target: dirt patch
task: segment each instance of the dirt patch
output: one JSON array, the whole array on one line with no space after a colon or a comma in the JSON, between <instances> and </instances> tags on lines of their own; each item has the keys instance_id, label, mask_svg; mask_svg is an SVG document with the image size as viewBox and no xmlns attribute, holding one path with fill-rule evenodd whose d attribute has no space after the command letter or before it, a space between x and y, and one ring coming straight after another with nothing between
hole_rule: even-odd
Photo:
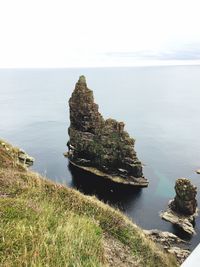
<instances>
[{"instance_id":1,"label":"dirt patch","mask_svg":"<svg viewBox=\"0 0 200 267\"><path fill-rule=\"evenodd\" d=\"M106 263L109 265L107 266L114 267L118 266L123 267L139 267L141 266L138 260L139 259L134 258L129 247L123 244L118 240L110 236L106 235L104 237L104 251Z\"/></svg>"}]
</instances>

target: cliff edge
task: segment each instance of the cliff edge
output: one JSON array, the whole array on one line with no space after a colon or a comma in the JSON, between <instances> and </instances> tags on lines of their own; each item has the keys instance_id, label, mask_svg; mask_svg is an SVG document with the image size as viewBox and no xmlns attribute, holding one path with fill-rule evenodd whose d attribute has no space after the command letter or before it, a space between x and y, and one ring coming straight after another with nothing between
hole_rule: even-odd
<instances>
[{"instance_id":1,"label":"cliff edge","mask_svg":"<svg viewBox=\"0 0 200 267\"><path fill-rule=\"evenodd\" d=\"M13 147L5 142L1 142L0 147L1 151L0 156L0 266L47 266L51 267L60 266L97 266L102 267L111 266L154 267L174 267L178 266L175 257L165 252L147 237L141 229L120 212L99 201L94 197L85 196L77 191L47 180L36 173L31 172L24 168L24 163L18 160L18 155L19 149Z\"/></svg>"}]
</instances>

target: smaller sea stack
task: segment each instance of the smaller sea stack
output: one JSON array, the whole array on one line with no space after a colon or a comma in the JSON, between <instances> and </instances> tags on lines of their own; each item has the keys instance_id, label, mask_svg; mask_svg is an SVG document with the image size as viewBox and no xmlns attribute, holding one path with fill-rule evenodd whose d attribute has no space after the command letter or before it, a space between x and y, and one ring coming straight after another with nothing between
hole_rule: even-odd
<instances>
[{"instance_id":1,"label":"smaller sea stack","mask_svg":"<svg viewBox=\"0 0 200 267\"><path fill-rule=\"evenodd\" d=\"M69 136L70 138L67 144L69 150L67 154L71 164L86 171L113 181L114 182L141 187L146 187L148 183L147 179L143 176L142 165L138 159L134 147L135 140L129 136L129 135L124 129L124 123L111 119L104 120L104 119L98 110L98 106L94 101L93 92L87 86L85 76L80 76L70 99L69 98L70 116L70 126L68 130Z\"/></svg>"},{"instance_id":2,"label":"smaller sea stack","mask_svg":"<svg viewBox=\"0 0 200 267\"><path fill-rule=\"evenodd\" d=\"M191 215L195 213L197 208L197 202L196 198L197 192L197 187L191 184L190 180L189 180L185 178L181 178L176 180L175 189L176 195L173 202L171 204L172 209L177 212L183 214L187 215Z\"/></svg>"},{"instance_id":3,"label":"smaller sea stack","mask_svg":"<svg viewBox=\"0 0 200 267\"><path fill-rule=\"evenodd\" d=\"M197 214L197 202L196 198L197 192L197 187L193 185L192 184L190 180L186 178L179 178L178 180L177 178L175 185L175 189L176 195L174 199L170 201L168 205L168 209L164 212L161 213L161 218L174 224L179 226L181 228L186 232L190 234L191 234L195 233L194 226L195 217Z\"/></svg>"}]
</instances>

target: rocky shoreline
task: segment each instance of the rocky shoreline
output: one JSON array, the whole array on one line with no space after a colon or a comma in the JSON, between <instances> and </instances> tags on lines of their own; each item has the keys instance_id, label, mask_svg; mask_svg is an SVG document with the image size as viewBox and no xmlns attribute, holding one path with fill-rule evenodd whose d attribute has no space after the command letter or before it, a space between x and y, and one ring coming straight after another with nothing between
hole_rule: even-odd
<instances>
[{"instance_id":1,"label":"rocky shoreline","mask_svg":"<svg viewBox=\"0 0 200 267\"><path fill-rule=\"evenodd\" d=\"M190 254L190 252L187 248L186 250L187 244L187 242L186 242L180 238L173 234L169 232L164 231L160 231L156 229L152 229L154 230L144 230L144 232L148 237L159 245L166 251L171 254L175 255L179 264L182 264L185 260Z\"/></svg>"},{"instance_id":2,"label":"rocky shoreline","mask_svg":"<svg viewBox=\"0 0 200 267\"><path fill-rule=\"evenodd\" d=\"M174 211L170 208L167 209L167 210L160 213L160 217L166 221L170 222L175 225L177 226L190 235L196 234L194 227L194 217L193 215L189 216L185 216ZM171 202L171 200L169 204L170 206Z\"/></svg>"}]
</instances>

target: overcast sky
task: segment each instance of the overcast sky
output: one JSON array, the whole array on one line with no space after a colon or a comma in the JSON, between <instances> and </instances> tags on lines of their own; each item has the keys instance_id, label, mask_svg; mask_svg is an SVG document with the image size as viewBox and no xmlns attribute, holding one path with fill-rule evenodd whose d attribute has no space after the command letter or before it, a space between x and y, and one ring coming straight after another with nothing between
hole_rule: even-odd
<instances>
[{"instance_id":1,"label":"overcast sky","mask_svg":"<svg viewBox=\"0 0 200 267\"><path fill-rule=\"evenodd\" d=\"M165 62L177 60L182 64L189 62L200 63L200 0L0 0L0 67L68 67L107 66L142 65L150 62L153 64L158 61L162 64L169 64Z\"/></svg>"}]
</instances>

